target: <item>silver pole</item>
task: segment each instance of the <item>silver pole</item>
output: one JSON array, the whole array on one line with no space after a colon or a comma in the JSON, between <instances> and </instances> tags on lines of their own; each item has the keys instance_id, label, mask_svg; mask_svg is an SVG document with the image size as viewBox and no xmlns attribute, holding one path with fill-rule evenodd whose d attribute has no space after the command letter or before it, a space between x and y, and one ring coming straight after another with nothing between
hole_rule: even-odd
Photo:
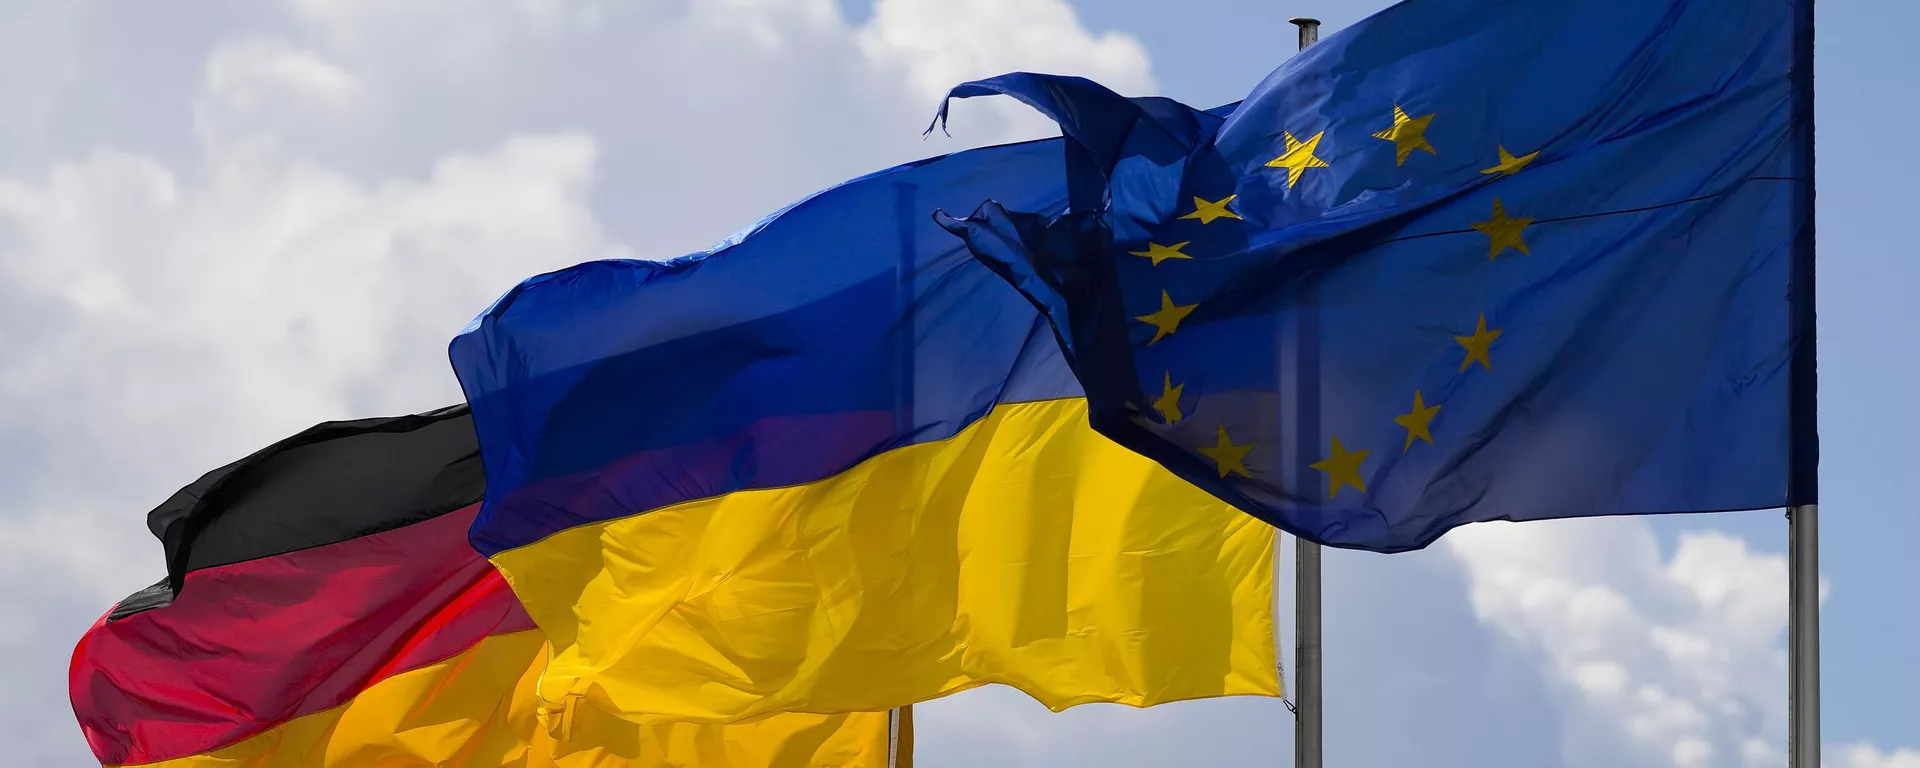
<instances>
[{"instance_id":1,"label":"silver pole","mask_svg":"<svg viewBox=\"0 0 1920 768\"><path fill-rule=\"evenodd\" d=\"M1296 536L1296 596L1295 701L1296 717L1294 765L1298 768L1322 768L1322 723L1323 713L1322 690L1321 589L1321 546Z\"/></svg>"},{"instance_id":2,"label":"silver pole","mask_svg":"<svg viewBox=\"0 0 1920 768\"><path fill-rule=\"evenodd\" d=\"M1323 768L1322 748L1323 702L1322 696L1321 546L1296 536L1295 655L1295 768ZM1299 50L1303 50L1318 41L1320 20L1296 16L1288 21L1299 29L1298 40Z\"/></svg>"},{"instance_id":3,"label":"silver pole","mask_svg":"<svg viewBox=\"0 0 1920 768\"><path fill-rule=\"evenodd\" d=\"M1796 341L1789 380L1792 398L1788 415L1792 426L1788 494L1793 501L1816 501L1818 492L1817 371L1815 300L1816 245L1815 184L1815 0L1794 3L1793 62L1790 69L1797 149L1793 171L1799 180L1794 186L1792 205L1804 219L1794 241L1790 298L1793 317L1790 327ZM1818 502L1789 507L1789 710L1788 763L1791 768L1819 768L1821 755L1820 728Z\"/></svg>"},{"instance_id":4,"label":"silver pole","mask_svg":"<svg viewBox=\"0 0 1920 768\"><path fill-rule=\"evenodd\" d=\"M1820 764L1819 590L1817 505L1804 505L1788 509L1789 531L1789 738L1788 748L1790 768L1817 768Z\"/></svg>"},{"instance_id":5,"label":"silver pole","mask_svg":"<svg viewBox=\"0 0 1920 768\"><path fill-rule=\"evenodd\" d=\"M889 717L887 768L911 768L913 761L912 742L910 736L903 737L903 730L911 727L910 705L890 710ZM906 744L903 750L903 740Z\"/></svg>"},{"instance_id":6,"label":"silver pole","mask_svg":"<svg viewBox=\"0 0 1920 768\"><path fill-rule=\"evenodd\" d=\"M1303 50L1318 41L1320 20L1309 17L1293 17L1288 22L1299 27L1298 50Z\"/></svg>"}]
</instances>

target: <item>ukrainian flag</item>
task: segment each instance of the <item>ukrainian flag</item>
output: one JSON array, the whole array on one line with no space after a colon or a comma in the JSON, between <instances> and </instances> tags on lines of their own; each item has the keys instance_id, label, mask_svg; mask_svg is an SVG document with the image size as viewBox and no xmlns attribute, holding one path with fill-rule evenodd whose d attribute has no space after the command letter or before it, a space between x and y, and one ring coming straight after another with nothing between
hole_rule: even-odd
<instances>
[{"instance_id":1,"label":"ukrainian flag","mask_svg":"<svg viewBox=\"0 0 1920 768\"><path fill-rule=\"evenodd\" d=\"M1280 695L1272 612L1273 530L1089 430L1085 399L1037 311L932 221L931 211L998 199L1033 209L1064 210L1063 142L1055 140L975 150L889 169L813 195L711 251L666 262L600 261L533 278L513 289L453 341L450 354L476 418L490 487L470 538L495 563L555 648L538 688L544 724L565 739L569 724L607 716L635 722L738 722L777 712L835 713L883 710L994 682L1015 686L1055 709L1098 700L1141 706L1220 695Z\"/></svg>"}]
</instances>

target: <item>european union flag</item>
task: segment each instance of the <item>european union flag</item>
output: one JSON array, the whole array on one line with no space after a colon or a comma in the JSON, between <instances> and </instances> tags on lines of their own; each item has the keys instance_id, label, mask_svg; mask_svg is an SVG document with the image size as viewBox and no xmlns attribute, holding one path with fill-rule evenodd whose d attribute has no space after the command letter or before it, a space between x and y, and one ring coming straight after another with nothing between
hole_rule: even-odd
<instances>
[{"instance_id":1,"label":"european union flag","mask_svg":"<svg viewBox=\"0 0 1920 768\"><path fill-rule=\"evenodd\" d=\"M1116 95L1084 79L1018 74L961 85L950 97L1011 94L1062 124L1074 200L1104 203L1053 216L986 204L965 220L941 220L1047 315L1089 399L1094 428L1265 521L1326 545L1390 552L1423 547L1454 526L1477 521L1768 508L1814 502L1812 280L1811 3L1771 0L1412 0L1349 28L1287 62L1227 116Z\"/></svg>"}]
</instances>

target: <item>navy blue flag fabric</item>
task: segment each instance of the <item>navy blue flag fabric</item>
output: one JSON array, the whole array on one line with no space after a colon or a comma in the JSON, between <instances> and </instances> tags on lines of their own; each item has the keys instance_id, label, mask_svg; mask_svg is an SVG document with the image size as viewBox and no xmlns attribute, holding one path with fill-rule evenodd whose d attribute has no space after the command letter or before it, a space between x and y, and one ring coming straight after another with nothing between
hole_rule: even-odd
<instances>
[{"instance_id":1,"label":"navy blue flag fabric","mask_svg":"<svg viewBox=\"0 0 1920 768\"><path fill-rule=\"evenodd\" d=\"M1813 502L1811 3L1759 0L1412 0L1330 37L1281 66L1228 116L1118 96L1087 80L1020 73L959 86L950 97L1010 94L1060 123L1069 143L1071 196L1105 204L1062 214L993 201L944 224L1047 316L1089 400L1095 429L1260 518L1322 544L1386 552L1423 548L1452 527L1478 521L1769 508Z\"/></svg>"}]
</instances>

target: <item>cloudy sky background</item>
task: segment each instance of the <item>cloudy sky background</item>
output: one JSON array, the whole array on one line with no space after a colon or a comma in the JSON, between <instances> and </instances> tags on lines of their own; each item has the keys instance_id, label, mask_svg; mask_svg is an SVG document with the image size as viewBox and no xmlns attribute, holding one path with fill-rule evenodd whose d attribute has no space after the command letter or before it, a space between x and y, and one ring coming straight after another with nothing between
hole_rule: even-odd
<instances>
[{"instance_id":1,"label":"cloudy sky background","mask_svg":"<svg viewBox=\"0 0 1920 768\"><path fill-rule=\"evenodd\" d=\"M463 323L521 277L599 257L664 258L703 248L799 196L844 178L929 154L1043 134L1047 126L1011 105L974 100L957 107L952 137L920 137L940 92L957 81L1018 69L1089 75L1127 94L1164 94L1207 107L1237 99L1294 48L1287 15L1318 14L1332 31L1386 5L1385 0L606 0L238 0L159 4L0 0L0 524L0 739L9 765L89 765L66 700L64 670L75 638L111 603L164 573L143 513L196 475L320 420L420 411L458 400L444 344ZM1785 523L1771 513L1478 526L1411 556L1327 556L1327 762L1341 766L1783 766L1785 745ZM1907 554L1920 522L1907 492L1920 416L1911 394L1920 359L1908 312L1920 268L1904 230L1920 165L1910 141L1920 114L1907 81L1920 62L1906 35L1920 24L1920 8L1903 0L1828 0L1820 18L1822 420L1824 437L1825 727L1830 763L1841 768L1920 768L1920 560ZM919 708L921 765L1287 765L1292 718L1276 700L1213 700L1142 711L1089 706L1055 716L1013 692L983 689Z\"/></svg>"}]
</instances>

